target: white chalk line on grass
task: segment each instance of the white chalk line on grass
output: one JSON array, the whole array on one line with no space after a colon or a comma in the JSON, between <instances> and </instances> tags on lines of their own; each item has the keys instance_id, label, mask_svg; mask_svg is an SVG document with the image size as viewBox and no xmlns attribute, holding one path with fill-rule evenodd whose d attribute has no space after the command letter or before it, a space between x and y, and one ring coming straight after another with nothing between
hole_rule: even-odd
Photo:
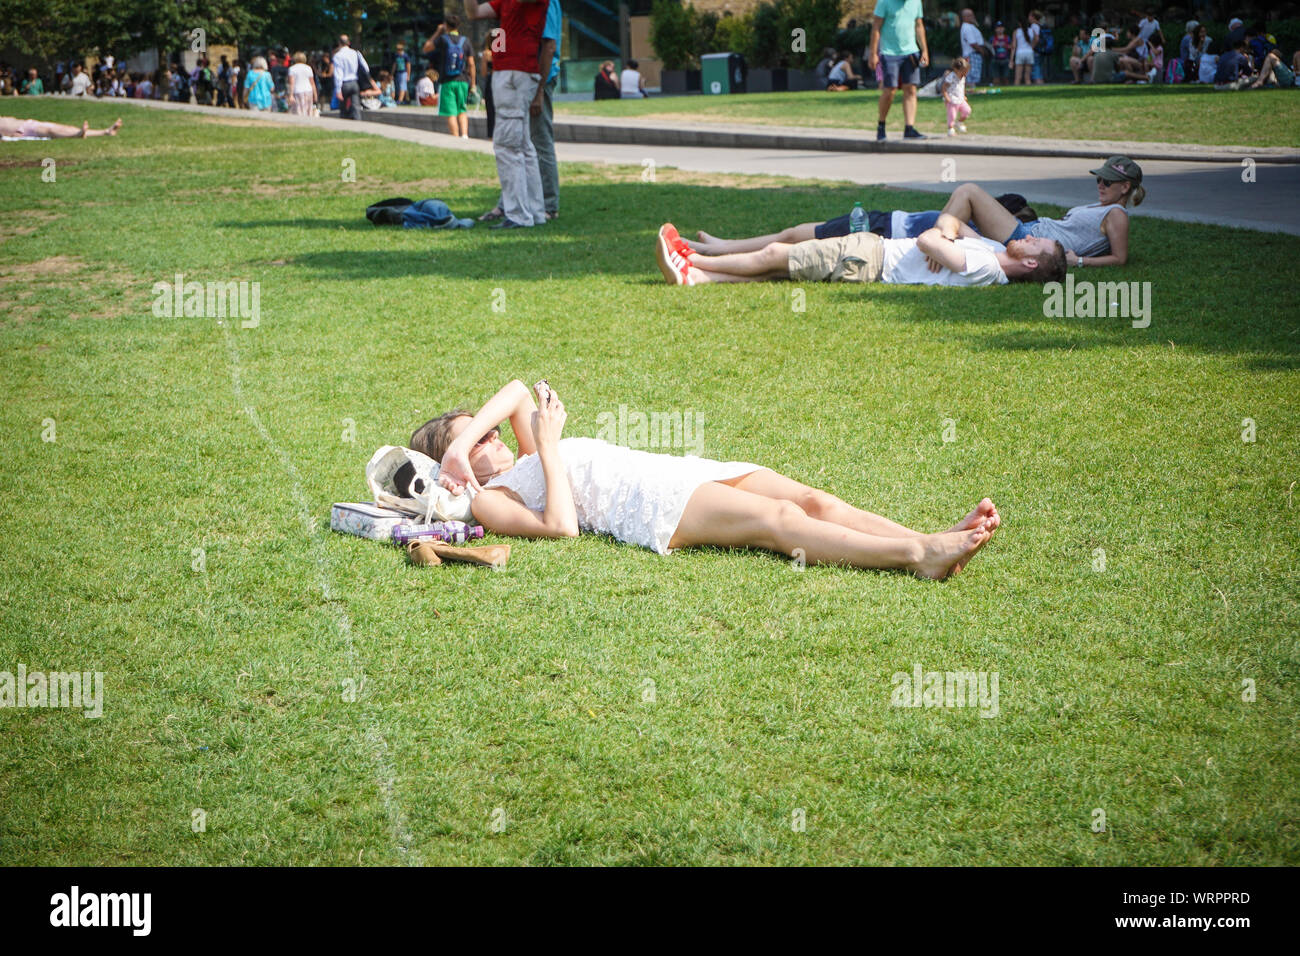
<instances>
[{"instance_id":1,"label":"white chalk line on grass","mask_svg":"<svg viewBox=\"0 0 1300 956\"><path fill-rule=\"evenodd\" d=\"M245 399L239 354L227 322L218 320L229 354L233 393L238 403L270 450L279 458L292 483L292 496L298 509L299 521L309 541L322 596L333 612L335 626L345 645L350 675L357 680L358 705L362 706L365 740L375 769L376 779L399 855L410 865L422 865L418 853L414 848L411 833L396 791L396 774L387 742L373 714L359 697L365 681L365 669L356 651L350 615L335 599L317 523L302 488L301 476L289 455L270 434L254 407Z\"/></svg>"}]
</instances>

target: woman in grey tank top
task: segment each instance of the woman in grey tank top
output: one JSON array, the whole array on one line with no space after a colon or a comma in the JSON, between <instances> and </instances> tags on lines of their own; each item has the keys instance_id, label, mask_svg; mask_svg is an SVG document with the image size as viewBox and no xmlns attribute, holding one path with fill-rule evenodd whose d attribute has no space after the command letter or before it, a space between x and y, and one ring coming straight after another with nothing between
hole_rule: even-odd
<instances>
[{"instance_id":1,"label":"woman in grey tank top","mask_svg":"<svg viewBox=\"0 0 1300 956\"><path fill-rule=\"evenodd\" d=\"M984 190L972 183L961 184L953 193L943 210L965 221L972 221L983 235L1001 242L1032 236L1059 240L1066 250L1067 265L1071 267L1121 265L1127 263L1129 247L1128 207L1139 205L1145 196L1140 165L1126 156L1112 156L1098 168L1091 171L1097 180L1098 203L1071 208L1060 220L1042 218L1027 224L1021 222Z\"/></svg>"}]
</instances>

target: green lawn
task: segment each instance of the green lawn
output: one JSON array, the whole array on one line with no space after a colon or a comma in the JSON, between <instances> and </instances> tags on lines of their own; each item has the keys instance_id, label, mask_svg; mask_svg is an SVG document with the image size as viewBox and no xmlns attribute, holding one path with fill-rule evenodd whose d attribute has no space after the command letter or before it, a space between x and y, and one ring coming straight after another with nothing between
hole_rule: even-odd
<instances>
[{"instance_id":1,"label":"green lawn","mask_svg":"<svg viewBox=\"0 0 1300 956\"><path fill-rule=\"evenodd\" d=\"M1135 263L1118 278L1154 283L1153 321L1044 318L1040 289L937 290L807 287L806 312L792 312L789 285L668 289L652 265L651 238L663 218L724 233L758 231L848 207L864 190L831 184L709 186L701 176L565 166L562 220L522 234L379 231L361 216L367 202L393 195L442 196L461 214L479 213L496 197L490 158L360 136L130 109L117 140L6 144L0 153L0 368L5 382L0 671L103 671L105 714L0 708L0 859L15 864L516 863L1282 864L1299 862L1297 752L1300 322L1280 301L1299 279L1292 238L1134 218ZM502 381L546 376L568 403L568 435L595 434L602 411L700 411L708 457L756 460L927 531L946 526L985 493L1000 505L1006 524L962 576L936 585L896 574L794 566L776 555L706 549L663 557L600 537L516 543L507 570L410 568L398 551L328 531L330 502L361 499L364 461L438 410L484 400ZM152 286L180 272L188 279L261 282L261 325L154 317ZM999 673L1001 712L891 707L892 675L915 666ZM43 116L111 120L110 105L40 102ZM868 201L928 208L933 196L880 190ZM42 158L56 159L57 183L41 182Z\"/></svg>"},{"instance_id":2,"label":"green lawn","mask_svg":"<svg viewBox=\"0 0 1300 956\"><path fill-rule=\"evenodd\" d=\"M1076 140L1108 140L1229 145L1300 146L1300 90L1265 90L1235 94L1215 93L1210 87L1122 86L1053 86L1026 88L1003 86L997 95L971 95L972 117L967 123L971 133ZM766 93L724 96L656 96L640 100L560 102L555 105L559 113L709 123L744 123L874 130L879 93L870 90L834 94L823 92ZM918 108L918 129L939 134L947 129L942 99L921 99ZM901 132L901 106L895 106L890 125L895 134Z\"/></svg>"}]
</instances>

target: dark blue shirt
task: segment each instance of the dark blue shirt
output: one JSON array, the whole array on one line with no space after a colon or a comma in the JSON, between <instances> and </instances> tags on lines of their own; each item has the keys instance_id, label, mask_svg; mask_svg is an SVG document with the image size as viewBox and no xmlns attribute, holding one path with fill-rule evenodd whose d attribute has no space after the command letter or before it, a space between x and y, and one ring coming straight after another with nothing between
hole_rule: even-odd
<instances>
[{"instance_id":1,"label":"dark blue shirt","mask_svg":"<svg viewBox=\"0 0 1300 956\"><path fill-rule=\"evenodd\" d=\"M1222 84L1236 81L1246 68L1247 58L1235 49L1219 57L1214 80L1214 84Z\"/></svg>"}]
</instances>

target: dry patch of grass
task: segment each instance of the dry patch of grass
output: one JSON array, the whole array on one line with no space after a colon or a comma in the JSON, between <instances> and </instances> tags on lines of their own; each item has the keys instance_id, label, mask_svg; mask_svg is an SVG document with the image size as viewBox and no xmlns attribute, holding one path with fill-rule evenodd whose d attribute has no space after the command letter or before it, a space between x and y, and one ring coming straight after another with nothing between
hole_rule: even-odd
<instances>
[{"instance_id":1,"label":"dry patch of grass","mask_svg":"<svg viewBox=\"0 0 1300 956\"><path fill-rule=\"evenodd\" d=\"M45 209L12 210L0 219L0 244L12 238L34 233L43 226L60 219L64 218L61 214Z\"/></svg>"},{"instance_id":2,"label":"dry patch of grass","mask_svg":"<svg viewBox=\"0 0 1300 956\"><path fill-rule=\"evenodd\" d=\"M148 291L147 283L131 273L104 266L89 266L78 256L59 255L33 262L0 266L0 325L11 326L37 320L47 305L63 307L69 300L83 307L84 311L66 311L66 316L74 320L89 316L102 319L118 318L134 310L135 299L146 300ZM138 294L121 296L113 293L123 290L138 289Z\"/></svg>"}]
</instances>

